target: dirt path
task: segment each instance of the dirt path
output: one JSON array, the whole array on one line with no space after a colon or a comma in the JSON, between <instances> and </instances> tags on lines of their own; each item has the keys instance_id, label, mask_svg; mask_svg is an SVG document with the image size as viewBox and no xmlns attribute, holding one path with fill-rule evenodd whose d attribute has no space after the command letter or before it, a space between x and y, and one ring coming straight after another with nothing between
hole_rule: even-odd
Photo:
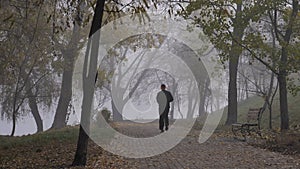
<instances>
[{"instance_id":1,"label":"dirt path","mask_svg":"<svg viewBox=\"0 0 300 169\"><path fill-rule=\"evenodd\" d=\"M169 169L184 168L188 169L209 168L263 168L300 168L300 160L298 156L293 156L285 155L254 147L249 145L245 142L238 141L230 137L221 137L218 133L213 135L209 140L202 144L199 144L197 140L200 130L192 130L188 136L172 149L162 154L148 158L136 159L125 159L128 163L128 168L138 168L142 169L149 168L155 169L159 168L164 169L171 168ZM157 122L146 124L142 124L126 122L116 123L116 128L121 132L127 135L135 137L151 137L160 134L158 128Z\"/></svg>"}]
</instances>

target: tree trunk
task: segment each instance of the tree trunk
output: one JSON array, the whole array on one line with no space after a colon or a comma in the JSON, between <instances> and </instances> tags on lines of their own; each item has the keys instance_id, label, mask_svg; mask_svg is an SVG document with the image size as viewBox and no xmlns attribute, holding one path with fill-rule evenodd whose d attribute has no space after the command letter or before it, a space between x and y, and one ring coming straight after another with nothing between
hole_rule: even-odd
<instances>
[{"instance_id":1,"label":"tree trunk","mask_svg":"<svg viewBox=\"0 0 300 169\"><path fill-rule=\"evenodd\" d=\"M17 114L16 105L17 93L18 83L17 85L14 96L13 107L12 121L13 123L12 130L10 136L14 136L16 125L16 112Z\"/></svg>"},{"instance_id":2,"label":"tree trunk","mask_svg":"<svg viewBox=\"0 0 300 169\"><path fill-rule=\"evenodd\" d=\"M248 99L249 98L248 87L248 82L246 78L244 84L245 82L245 92L246 98L244 99Z\"/></svg>"},{"instance_id":3,"label":"tree trunk","mask_svg":"<svg viewBox=\"0 0 300 169\"><path fill-rule=\"evenodd\" d=\"M210 82L209 78L207 77L205 80L204 84L201 89L200 97L199 110L198 115L200 116L208 112L205 111L205 104L208 96L209 96L208 94Z\"/></svg>"},{"instance_id":4,"label":"tree trunk","mask_svg":"<svg viewBox=\"0 0 300 169\"><path fill-rule=\"evenodd\" d=\"M175 97L175 93L177 89L178 85L173 77L172 81L173 79L172 88L172 92L171 92L173 96L174 97ZM174 119L174 115L175 103L175 98L173 102L172 102L170 114L170 119L173 120Z\"/></svg>"},{"instance_id":5,"label":"tree trunk","mask_svg":"<svg viewBox=\"0 0 300 169\"><path fill-rule=\"evenodd\" d=\"M62 83L59 100L54 119L51 129L59 129L65 127L67 123L67 113L69 105L71 100L72 94L72 82L73 74L75 63L78 53L78 45L80 42L80 29L81 19L77 18L73 28L72 36L68 45L65 50L62 50L62 52L64 60L64 66L62 79Z\"/></svg>"},{"instance_id":6,"label":"tree trunk","mask_svg":"<svg viewBox=\"0 0 300 169\"><path fill-rule=\"evenodd\" d=\"M176 99L177 105L177 109L179 114L182 120L184 118L180 108L180 102L181 104L180 100L181 102L178 92L178 90L176 90L176 92L175 96L178 96L176 97L175 97L174 102Z\"/></svg>"},{"instance_id":7,"label":"tree trunk","mask_svg":"<svg viewBox=\"0 0 300 169\"><path fill-rule=\"evenodd\" d=\"M17 98L19 94L18 89L19 91L20 75L21 74L19 74L17 82L15 89L13 101L13 109L12 120L13 124L12 129L10 136L14 136L16 125L17 113L18 109L16 103L17 105ZM19 73L21 73L21 68L20 71Z\"/></svg>"},{"instance_id":8,"label":"tree trunk","mask_svg":"<svg viewBox=\"0 0 300 169\"><path fill-rule=\"evenodd\" d=\"M43 130L43 122L41 116L40 116L37 104L36 98L34 97L30 97L29 100L29 106L31 110L33 116L35 120L37 127L37 133L40 132L44 131Z\"/></svg>"},{"instance_id":9,"label":"tree trunk","mask_svg":"<svg viewBox=\"0 0 300 169\"><path fill-rule=\"evenodd\" d=\"M33 116L37 126L37 133L43 131L43 122L38 109L37 101L36 97L38 97L33 93L32 89L35 87L30 76L29 75L24 69L20 69L20 73L21 73L23 79L24 79L26 95L27 95L26 98L28 98L29 106L31 110L31 112ZM25 78L26 77L28 78Z\"/></svg>"},{"instance_id":10,"label":"tree trunk","mask_svg":"<svg viewBox=\"0 0 300 169\"><path fill-rule=\"evenodd\" d=\"M89 137L88 135L82 127L82 125L80 125L78 141L77 144L77 148L73 163L72 162L72 166L84 166L86 165L87 157L87 149Z\"/></svg>"},{"instance_id":11,"label":"tree trunk","mask_svg":"<svg viewBox=\"0 0 300 169\"><path fill-rule=\"evenodd\" d=\"M266 100L267 104L269 108L269 129L272 129L272 105L270 101L273 90L275 74L272 72L270 84ZM274 94L276 93L275 91Z\"/></svg>"},{"instance_id":12,"label":"tree trunk","mask_svg":"<svg viewBox=\"0 0 300 169\"><path fill-rule=\"evenodd\" d=\"M240 24L242 20L242 13L241 15L242 9L242 4L240 3L241 4L237 4L237 12L236 17L233 24L234 25L231 49L230 48L229 55L229 78L228 99L228 112L227 119L225 125L230 125L237 122L237 74L239 59L239 57L242 51L242 49L238 42L241 42L243 34L245 28L240 25Z\"/></svg>"},{"instance_id":13,"label":"tree trunk","mask_svg":"<svg viewBox=\"0 0 300 169\"><path fill-rule=\"evenodd\" d=\"M17 112L13 111L12 120L13 124L12 129L10 136L14 136L15 132L16 124L16 113Z\"/></svg>"},{"instance_id":14,"label":"tree trunk","mask_svg":"<svg viewBox=\"0 0 300 169\"><path fill-rule=\"evenodd\" d=\"M30 80L30 78L28 78L28 82L26 82L25 87L27 95L28 96L29 106L31 110L31 112L33 116L37 126L37 133L43 131L43 122L39 112L37 103L36 96L33 94L32 89L32 84Z\"/></svg>"},{"instance_id":15,"label":"tree trunk","mask_svg":"<svg viewBox=\"0 0 300 169\"><path fill-rule=\"evenodd\" d=\"M280 101L280 107L281 125L281 130L285 130L289 129L289 124L288 107L287 95L286 80L285 70L281 70L278 76L279 89Z\"/></svg>"},{"instance_id":16,"label":"tree trunk","mask_svg":"<svg viewBox=\"0 0 300 169\"><path fill-rule=\"evenodd\" d=\"M270 83L268 91L265 96L265 99L263 107L262 106L263 112L268 106L269 110L269 129L272 129L272 110L271 110L272 108L270 102L271 96L273 91L274 77L275 75L272 71Z\"/></svg>"},{"instance_id":17,"label":"tree trunk","mask_svg":"<svg viewBox=\"0 0 300 169\"><path fill-rule=\"evenodd\" d=\"M299 9L299 1L297 0L293 0L292 3L292 12L289 19L286 31L284 36L284 40L285 44L283 44L281 52L280 64L278 78L279 87L280 101L281 129L282 131L290 129L289 128L289 119L288 110L287 91L287 84L286 79L288 74L287 73L287 66L288 60L287 62L288 56L288 48L290 44L289 44L293 33L293 29L297 29L293 26L295 24Z\"/></svg>"},{"instance_id":18,"label":"tree trunk","mask_svg":"<svg viewBox=\"0 0 300 169\"><path fill-rule=\"evenodd\" d=\"M285 130L289 129L289 121L288 108L287 95L286 80L286 76L283 75L279 75L278 78L279 85L280 101L280 107L281 125L281 130Z\"/></svg>"},{"instance_id":19,"label":"tree trunk","mask_svg":"<svg viewBox=\"0 0 300 169\"><path fill-rule=\"evenodd\" d=\"M281 65L279 68L278 81L279 87L280 105L281 126L281 130L288 130L289 128L289 121L288 110L287 91L287 86L286 79L287 73L286 69L287 59L287 51L286 47L283 47L282 50L280 61L281 61ZM287 40L286 42L288 42Z\"/></svg>"},{"instance_id":20,"label":"tree trunk","mask_svg":"<svg viewBox=\"0 0 300 169\"><path fill-rule=\"evenodd\" d=\"M236 84L237 74L238 64L239 54L234 54L236 55L231 55L229 59L229 79L228 98L228 112L227 119L225 124L228 125L230 125L237 122L237 82Z\"/></svg>"},{"instance_id":21,"label":"tree trunk","mask_svg":"<svg viewBox=\"0 0 300 169\"><path fill-rule=\"evenodd\" d=\"M113 121L123 121L123 117L121 113L120 113L115 105L114 100L113 102L113 98L111 101L112 109L113 113L112 111L113 115Z\"/></svg>"},{"instance_id":22,"label":"tree trunk","mask_svg":"<svg viewBox=\"0 0 300 169\"><path fill-rule=\"evenodd\" d=\"M64 70L62 78L62 83L59 100L54 119L51 129L59 129L65 127L67 122L66 123L66 118L69 105L71 100L72 94L72 81L74 65L75 59L68 58L70 57L76 57L74 56L67 56L65 61L68 66L65 67Z\"/></svg>"},{"instance_id":23,"label":"tree trunk","mask_svg":"<svg viewBox=\"0 0 300 169\"><path fill-rule=\"evenodd\" d=\"M88 44L84 63L83 76L83 97L81 117L81 122L80 126L79 135L75 157L72 164L74 166L82 166L86 165L87 157L87 150L89 135L88 137L89 131L89 127L92 103L94 92L95 79L97 70L97 63L99 46L100 34L100 30L102 22L103 13L105 1L103 0L97 0L97 2L90 32Z\"/></svg>"},{"instance_id":24,"label":"tree trunk","mask_svg":"<svg viewBox=\"0 0 300 169\"><path fill-rule=\"evenodd\" d=\"M185 118L189 119L193 118L192 105L193 107L193 101L192 92L194 91L191 91L192 83L191 81L188 87L187 95L188 99L187 98L188 104L187 117Z\"/></svg>"},{"instance_id":25,"label":"tree trunk","mask_svg":"<svg viewBox=\"0 0 300 169\"><path fill-rule=\"evenodd\" d=\"M148 71L147 69L143 71L139 77L133 88L132 87L129 93L129 98L131 98L134 93L139 86L139 85L144 78Z\"/></svg>"}]
</instances>

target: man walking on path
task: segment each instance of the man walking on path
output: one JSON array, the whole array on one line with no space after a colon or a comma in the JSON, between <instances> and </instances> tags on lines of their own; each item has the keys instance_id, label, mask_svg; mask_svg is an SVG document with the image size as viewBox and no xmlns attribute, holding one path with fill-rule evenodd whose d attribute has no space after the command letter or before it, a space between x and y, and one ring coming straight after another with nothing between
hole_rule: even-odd
<instances>
[{"instance_id":1,"label":"man walking on path","mask_svg":"<svg viewBox=\"0 0 300 169\"><path fill-rule=\"evenodd\" d=\"M161 90L157 95L156 99L159 105L159 116L160 114L159 121L159 130L160 128L161 132L164 132L164 127L165 125L165 130L168 130L169 121L168 116L170 106L170 102L174 101L173 100L173 97L171 93L170 92L166 90L166 85L164 84L161 85Z\"/></svg>"}]
</instances>

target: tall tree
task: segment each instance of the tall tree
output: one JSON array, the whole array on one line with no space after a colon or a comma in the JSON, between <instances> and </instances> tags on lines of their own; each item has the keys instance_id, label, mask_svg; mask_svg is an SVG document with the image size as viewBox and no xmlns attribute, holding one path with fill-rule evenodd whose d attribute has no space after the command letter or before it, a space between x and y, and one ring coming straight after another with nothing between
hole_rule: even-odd
<instances>
[{"instance_id":1,"label":"tall tree","mask_svg":"<svg viewBox=\"0 0 300 169\"><path fill-rule=\"evenodd\" d=\"M242 54L243 50L240 44L243 40L245 36L245 32L247 27L249 26L250 22L255 22L263 12L262 12L264 7L263 2L251 1L242 1L230 0L220 1L202 0L198 0L193 2L188 5L184 14L188 19L190 15L195 25L200 25L204 32L209 38L215 48L219 50L220 54L220 58L221 62L229 61L229 76L228 99L228 113L227 117L226 124L229 125L237 121L237 73L240 55Z\"/></svg>"},{"instance_id":2,"label":"tall tree","mask_svg":"<svg viewBox=\"0 0 300 169\"><path fill-rule=\"evenodd\" d=\"M289 75L300 70L299 67L300 60L299 55L299 40L300 33L298 27L300 22L299 13L299 0L292 0L288 1L284 0L279 0L277 1L267 2L266 6L267 8L264 13L263 17L258 18L258 25L251 26L252 30L245 39L246 43L240 45L249 52L252 56L263 64L277 76L279 86L281 129L283 131L289 129L288 99L287 97L288 91L287 89L290 88L292 92L296 93L300 88L293 84L294 80ZM268 32L263 31L261 24L263 23L271 24L272 30ZM276 43L273 42L274 36L276 37ZM287 83L287 79L289 76L290 84Z\"/></svg>"},{"instance_id":3,"label":"tall tree","mask_svg":"<svg viewBox=\"0 0 300 169\"><path fill-rule=\"evenodd\" d=\"M2 58L1 70L3 70L3 78L5 82L2 86L2 91L3 102L1 102L3 110L2 117L4 112L8 118L12 117L13 127L11 135L14 135L17 118L28 114L27 106L28 107L36 122L38 132L43 131L43 123L38 108L39 103L49 107L55 94L55 85L53 85L53 78L51 75L51 67L52 57L47 45L50 43L49 34L50 29L46 22L46 18L43 14L46 4L38 0L34 2L25 1L23 2L15 1L7 1L1 5L5 5L1 11L1 18L0 35L1 33L0 47Z\"/></svg>"},{"instance_id":4,"label":"tall tree","mask_svg":"<svg viewBox=\"0 0 300 169\"><path fill-rule=\"evenodd\" d=\"M293 35L295 31L295 29L300 29L295 27L296 25L296 19L299 19L299 1L297 0L293 0L290 14L287 15L286 27L284 33L281 38L279 34L280 30L278 30L276 18L274 18L273 22L274 20L275 31L278 38L277 39L281 45L281 50L280 63L278 71L279 92L280 98L280 104L281 126L281 130L284 130L289 129L289 118L288 112L287 91L287 78L288 72L287 68L288 64L288 58L290 54L290 49L292 45L290 41L294 38L299 38L299 36L295 37L293 37ZM275 8L275 16L273 17L276 17L277 8L276 10Z\"/></svg>"},{"instance_id":5,"label":"tall tree","mask_svg":"<svg viewBox=\"0 0 300 169\"><path fill-rule=\"evenodd\" d=\"M99 45L100 35L100 31L104 9L105 0L97 0L95 11L91 27L86 54L84 62L83 73L83 100L82 105L81 118L79 134L76 153L74 160L72 164L74 166L82 166L86 165L87 157L86 158L87 153L87 149L89 136L89 128L90 118L92 103L94 92L94 87L96 76L97 68L97 64Z\"/></svg>"},{"instance_id":6,"label":"tall tree","mask_svg":"<svg viewBox=\"0 0 300 169\"><path fill-rule=\"evenodd\" d=\"M66 2L73 4L75 6L74 17L70 19L66 19L67 26L73 19L73 23L71 36L66 45L61 44L59 39L54 38L56 46L59 46L63 59L62 63L63 67L62 80L59 99L57 107L51 129L57 129L65 127L67 123L67 119L66 118L72 95L72 84L73 72L75 64L76 59L79 51L82 45L83 33L82 27L84 26L84 17L83 13L87 12L87 4L83 1L80 0L76 2ZM69 5L66 9L61 12L65 12L65 10L73 10ZM61 36L60 34L57 35Z\"/></svg>"}]
</instances>

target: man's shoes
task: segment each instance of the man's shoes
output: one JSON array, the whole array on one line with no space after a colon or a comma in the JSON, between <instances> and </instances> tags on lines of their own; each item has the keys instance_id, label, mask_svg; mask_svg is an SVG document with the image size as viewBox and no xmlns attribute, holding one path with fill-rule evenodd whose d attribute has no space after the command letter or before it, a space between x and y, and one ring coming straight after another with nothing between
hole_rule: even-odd
<instances>
[{"instance_id":1,"label":"man's shoes","mask_svg":"<svg viewBox=\"0 0 300 169\"><path fill-rule=\"evenodd\" d=\"M168 128L168 127L166 127L165 129L167 132Z\"/></svg>"},{"instance_id":2,"label":"man's shoes","mask_svg":"<svg viewBox=\"0 0 300 169\"><path fill-rule=\"evenodd\" d=\"M163 131L165 130L161 130L161 133L165 132Z\"/></svg>"}]
</instances>

